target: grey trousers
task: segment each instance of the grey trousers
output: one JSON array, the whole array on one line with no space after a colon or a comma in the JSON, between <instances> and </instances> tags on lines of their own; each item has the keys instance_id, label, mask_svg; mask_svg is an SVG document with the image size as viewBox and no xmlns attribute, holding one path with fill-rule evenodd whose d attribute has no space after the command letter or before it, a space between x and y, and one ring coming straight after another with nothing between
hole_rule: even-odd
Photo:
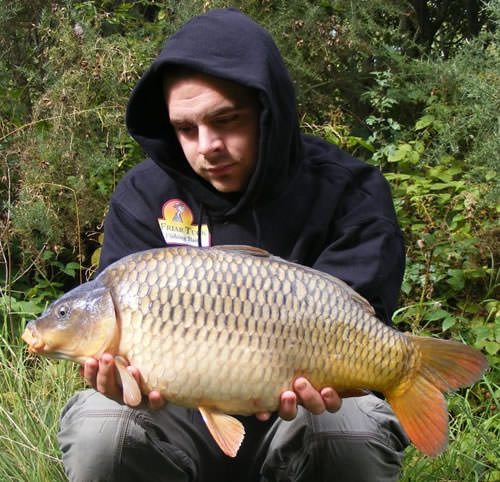
<instances>
[{"instance_id":1,"label":"grey trousers","mask_svg":"<svg viewBox=\"0 0 500 482\"><path fill-rule=\"evenodd\" d=\"M121 405L91 389L76 394L67 404L62 414L58 439L67 476L71 482L111 481L228 482L360 481L398 481L403 452L409 441L387 403L372 395L356 398L344 399L342 407L336 414L313 415L299 406L298 417L289 423L274 416L269 422L260 422L254 417L237 417L245 423L246 436L237 457L233 460L222 453L210 436L198 411L169 404L157 411L134 409Z\"/></svg>"}]
</instances>

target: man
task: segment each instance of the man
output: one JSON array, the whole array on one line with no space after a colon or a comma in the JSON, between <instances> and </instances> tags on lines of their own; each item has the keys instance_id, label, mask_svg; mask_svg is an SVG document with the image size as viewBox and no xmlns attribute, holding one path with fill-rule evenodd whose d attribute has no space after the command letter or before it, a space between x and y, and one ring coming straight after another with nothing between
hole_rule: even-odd
<instances>
[{"instance_id":1,"label":"man","mask_svg":"<svg viewBox=\"0 0 500 482\"><path fill-rule=\"evenodd\" d=\"M244 244L263 248L275 255L324 271L345 280L372 303L379 317L388 323L395 307L403 272L404 250L388 187L377 169L357 161L334 146L299 132L293 87L280 54L267 32L235 9L223 9L194 18L168 40L162 52L136 86L127 109L127 123L130 132L150 157L126 174L111 199L99 269L128 254L142 250L176 244L203 246L226 244ZM59 440L69 480L264 481L367 481L396 480L407 439L387 403L371 395L341 399L331 386L315 390L303 377L295 381L293 390L281 394L279 414L260 413L257 417L241 417L247 434L236 459L225 456L212 440L198 412L166 403L156 391L149 395L149 406L157 410L134 410L118 403L122 396L115 379L112 356L105 354L101 359L88 362L83 370L86 380L95 388L76 395L63 411ZM137 378L141 376L134 367L128 367Z\"/></svg>"}]
</instances>

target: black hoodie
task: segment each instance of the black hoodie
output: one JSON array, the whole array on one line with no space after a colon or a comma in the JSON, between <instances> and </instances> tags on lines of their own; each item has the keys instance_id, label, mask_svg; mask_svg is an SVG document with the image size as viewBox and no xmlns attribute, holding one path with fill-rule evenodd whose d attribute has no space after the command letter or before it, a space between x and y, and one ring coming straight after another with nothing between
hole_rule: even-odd
<instances>
[{"instance_id":1,"label":"black hoodie","mask_svg":"<svg viewBox=\"0 0 500 482\"><path fill-rule=\"evenodd\" d=\"M294 89L283 60L272 39L264 29L235 9L222 9L193 18L169 39L158 57L140 80L132 93L127 110L127 125L131 134L150 157L129 171L117 186L106 221L100 269L117 259L140 250L181 243L202 245L243 244L261 247L276 255L332 274L344 280L373 304L379 317L388 323L396 305L404 268L404 248L388 185L376 168L355 159L333 145L318 138L301 134L299 130ZM259 155L255 169L245 190L237 195L218 192L192 170L185 158L169 121L162 85L173 63L257 89L261 107L260 120Z\"/></svg>"}]
</instances>

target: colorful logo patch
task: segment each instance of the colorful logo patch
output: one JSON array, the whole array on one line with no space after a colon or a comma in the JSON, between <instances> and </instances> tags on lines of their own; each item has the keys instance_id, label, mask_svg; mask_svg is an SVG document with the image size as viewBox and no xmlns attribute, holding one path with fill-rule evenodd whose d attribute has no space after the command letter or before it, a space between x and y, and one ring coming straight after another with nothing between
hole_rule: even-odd
<instances>
[{"instance_id":1,"label":"colorful logo patch","mask_svg":"<svg viewBox=\"0 0 500 482\"><path fill-rule=\"evenodd\" d=\"M157 219L165 241L169 245L180 245L199 246L199 236L202 248L210 246L210 235L207 224L200 225L193 225L194 218L191 210L187 204L179 199L172 199L164 203L162 210L162 218Z\"/></svg>"}]
</instances>

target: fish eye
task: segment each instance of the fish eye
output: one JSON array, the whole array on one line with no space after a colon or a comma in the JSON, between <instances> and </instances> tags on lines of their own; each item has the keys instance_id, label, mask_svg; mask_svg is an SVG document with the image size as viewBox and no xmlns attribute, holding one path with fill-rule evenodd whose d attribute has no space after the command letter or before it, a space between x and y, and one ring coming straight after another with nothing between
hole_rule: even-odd
<instances>
[{"instance_id":1,"label":"fish eye","mask_svg":"<svg viewBox=\"0 0 500 482\"><path fill-rule=\"evenodd\" d=\"M65 319L69 314L70 310L68 305L62 305L57 308L56 315L58 319Z\"/></svg>"}]
</instances>

